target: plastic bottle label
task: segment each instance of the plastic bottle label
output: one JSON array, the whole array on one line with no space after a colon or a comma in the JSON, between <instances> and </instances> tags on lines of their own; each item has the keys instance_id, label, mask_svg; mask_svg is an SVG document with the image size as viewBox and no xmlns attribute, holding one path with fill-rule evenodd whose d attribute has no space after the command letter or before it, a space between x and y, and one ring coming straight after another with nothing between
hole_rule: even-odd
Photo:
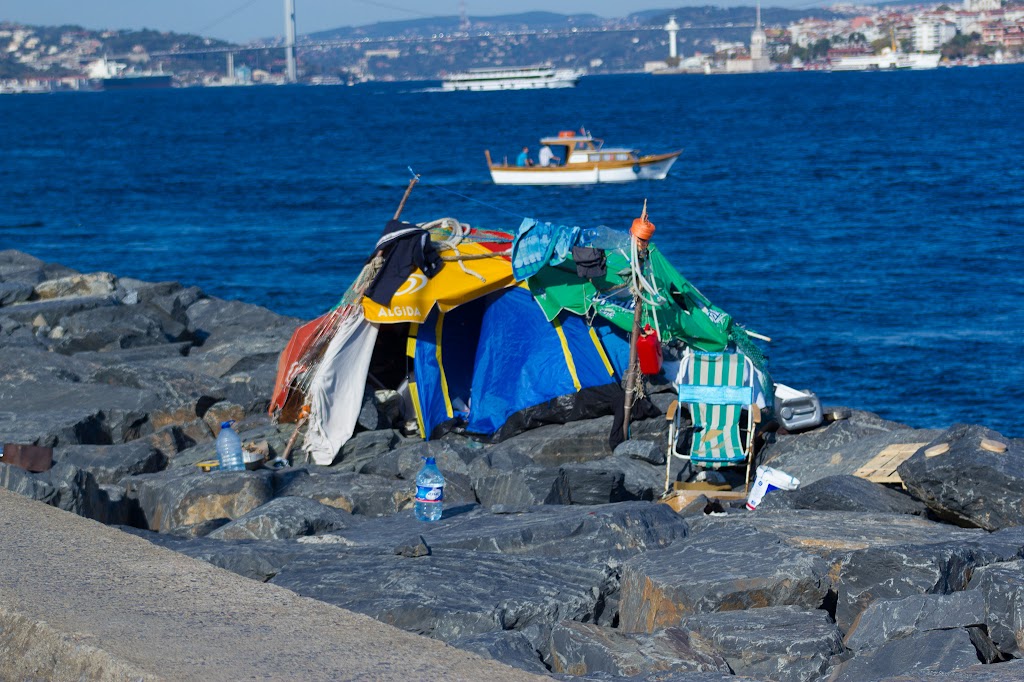
<instances>
[{"instance_id":1,"label":"plastic bottle label","mask_svg":"<svg viewBox=\"0 0 1024 682\"><path fill-rule=\"evenodd\" d=\"M417 486L415 501L422 503L428 503L443 502L443 486Z\"/></svg>"}]
</instances>

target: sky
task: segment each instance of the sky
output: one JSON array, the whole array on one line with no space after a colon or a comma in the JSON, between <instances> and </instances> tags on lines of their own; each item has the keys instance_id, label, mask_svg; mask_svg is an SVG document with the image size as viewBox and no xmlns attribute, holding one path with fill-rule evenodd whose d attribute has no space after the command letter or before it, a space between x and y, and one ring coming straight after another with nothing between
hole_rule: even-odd
<instances>
[{"instance_id":1,"label":"sky","mask_svg":"<svg viewBox=\"0 0 1024 682\"><path fill-rule=\"evenodd\" d=\"M29 25L52 25L75 24L91 29L152 29L196 34L238 42L284 35L284 0L0 0L0 19ZM459 14L459 0L295 0L297 33L308 33L344 26L354 26L383 21L403 20L434 16L451 16ZM590 13L605 17L617 17L644 9L675 7L690 4L709 4L705 1L653 0L636 4L613 0L464 0L469 16L488 16L538 10L544 10L563 14ZM721 6L738 2L719 2Z\"/></svg>"}]
</instances>

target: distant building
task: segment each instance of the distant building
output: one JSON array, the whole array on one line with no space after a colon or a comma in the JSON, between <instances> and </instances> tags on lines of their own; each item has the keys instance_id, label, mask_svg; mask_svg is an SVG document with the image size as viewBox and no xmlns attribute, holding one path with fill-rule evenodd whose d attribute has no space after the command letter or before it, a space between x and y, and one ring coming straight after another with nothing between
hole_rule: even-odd
<instances>
[{"instance_id":1,"label":"distant building","mask_svg":"<svg viewBox=\"0 0 1024 682\"><path fill-rule=\"evenodd\" d=\"M1000 9L1001 5L1001 0L963 0L963 7L965 11L970 12L990 11Z\"/></svg>"},{"instance_id":2,"label":"distant building","mask_svg":"<svg viewBox=\"0 0 1024 682\"><path fill-rule=\"evenodd\" d=\"M915 21L913 27L913 46L915 51L926 52L937 51L941 46L954 38L957 34L956 24L941 19L923 18Z\"/></svg>"},{"instance_id":3,"label":"distant building","mask_svg":"<svg viewBox=\"0 0 1024 682\"><path fill-rule=\"evenodd\" d=\"M253 71L248 65L242 65L234 68L234 78L236 83L239 84L248 85L253 83Z\"/></svg>"}]
</instances>

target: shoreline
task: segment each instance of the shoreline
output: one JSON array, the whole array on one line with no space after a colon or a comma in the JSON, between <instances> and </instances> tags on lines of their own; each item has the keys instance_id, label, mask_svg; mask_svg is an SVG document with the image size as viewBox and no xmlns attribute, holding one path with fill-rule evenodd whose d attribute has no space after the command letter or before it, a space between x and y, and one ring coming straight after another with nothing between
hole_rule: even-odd
<instances>
[{"instance_id":1,"label":"shoreline","mask_svg":"<svg viewBox=\"0 0 1024 682\"><path fill-rule=\"evenodd\" d=\"M368 401L360 414L360 429L328 467L294 461L285 469L203 473L195 464L213 457L216 424L234 418L244 442L280 456L295 427L270 422L266 414L280 351L300 321L242 302L211 298L195 287L74 271L12 250L0 253L1 441L53 447L53 467L34 473L0 460L0 488L112 527L51 543L94 555L81 577L114 575L126 594L159 580L141 577L161 546L235 573L246 581L211 568L197 568L258 600L312 598L538 675L575 679L722 679L736 674L766 680L891 679L926 668L950 677L1021 671L1014 624L1024 613L1013 587L1024 569L1024 442L973 424L918 430L862 411L825 407L833 419L808 432L780 434L758 454L758 462L799 478L797 490L769 492L753 512L713 487L697 487L679 511L658 501L665 484L666 421L662 415L633 423L633 438L612 451L606 442L612 416L541 426L495 444L479 444L453 434L430 442L404 436ZM102 581L89 588L120 607L88 641L124 648L159 637L148 607ZM435 457L448 482L444 516L432 525L412 517L413 477L426 455ZM237 642L253 636L247 618L234 618L235 596L211 596L215 616L184 619L182 636L201 637L208 627ZM55 547L28 528L3 540L21 548L3 591L49 583L24 581ZM34 505L48 522L71 534L81 521ZM27 503L4 493L0 509L15 518ZM101 548L120 537L138 556ZM100 661L97 673L117 677L116 663ZM172 620L180 607L171 598L159 611ZM902 484L874 482L870 466ZM370 649L368 665L390 665ZM667 471L677 479L682 463L673 459ZM651 392L659 409L667 394Z\"/></svg>"}]
</instances>

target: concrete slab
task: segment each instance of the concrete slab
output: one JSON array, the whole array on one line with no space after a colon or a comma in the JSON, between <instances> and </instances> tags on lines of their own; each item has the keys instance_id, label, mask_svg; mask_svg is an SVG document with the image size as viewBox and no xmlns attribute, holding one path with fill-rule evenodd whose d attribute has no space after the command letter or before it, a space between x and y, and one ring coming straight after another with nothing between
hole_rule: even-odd
<instances>
[{"instance_id":1,"label":"concrete slab","mask_svg":"<svg viewBox=\"0 0 1024 682\"><path fill-rule=\"evenodd\" d=\"M396 680L432 679L513 682L545 679L341 609L272 585L255 582L152 544L118 530L0 489L0 666L0 679L95 680L227 680Z\"/></svg>"}]
</instances>

